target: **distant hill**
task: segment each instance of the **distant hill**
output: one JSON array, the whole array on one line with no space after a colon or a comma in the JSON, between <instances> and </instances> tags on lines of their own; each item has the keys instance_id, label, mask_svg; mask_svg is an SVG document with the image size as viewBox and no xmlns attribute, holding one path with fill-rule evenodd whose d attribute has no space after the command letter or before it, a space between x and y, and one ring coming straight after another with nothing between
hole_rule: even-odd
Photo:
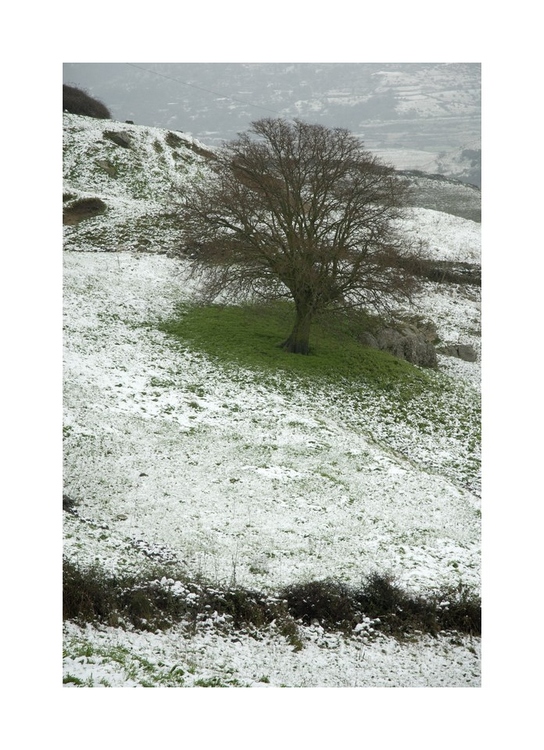
<instances>
[{"instance_id":1,"label":"distant hill","mask_svg":"<svg viewBox=\"0 0 544 750\"><path fill-rule=\"evenodd\" d=\"M205 175L216 151L182 132L64 113L63 147L65 248L101 251L128 250L163 252L179 251L180 233L177 205L193 180ZM480 191L475 187L437 175L411 170L399 172L412 185L412 205L417 208L430 209L474 221L480 221Z\"/></svg>"},{"instance_id":2,"label":"distant hill","mask_svg":"<svg viewBox=\"0 0 544 750\"><path fill-rule=\"evenodd\" d=\"M411 205L418 207L431 209L479 222L481 221L481 193L478 187L438 174L429 174L416 170L405 170L398 172L412 185Z\"/></svg>"}]
</instances>

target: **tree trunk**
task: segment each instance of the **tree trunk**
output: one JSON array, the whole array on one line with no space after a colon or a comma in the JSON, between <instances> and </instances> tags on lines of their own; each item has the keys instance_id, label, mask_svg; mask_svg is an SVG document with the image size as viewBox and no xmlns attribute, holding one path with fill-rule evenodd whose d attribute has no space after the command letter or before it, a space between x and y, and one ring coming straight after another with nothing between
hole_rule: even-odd
<instances>
[{"instance_id":1,"label":"tree trunk","mask_svg":"<svg viewBox=\"0 0 544 750\"><path fill-rule=\"evenodd\" d=\"M304 309L297 305L296 310L296 317L294 326L292 331L288 338L281 344L281 348L290 353L309 354L309 348L310 327L312 319L312 313Z\"/></svg>"}]
</instances>

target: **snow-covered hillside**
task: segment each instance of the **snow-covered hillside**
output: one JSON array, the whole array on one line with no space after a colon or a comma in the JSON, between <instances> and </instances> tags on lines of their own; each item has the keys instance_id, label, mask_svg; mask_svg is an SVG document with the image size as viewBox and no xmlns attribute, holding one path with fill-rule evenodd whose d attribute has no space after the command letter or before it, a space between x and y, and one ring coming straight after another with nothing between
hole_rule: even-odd
<instances>
[{"instance_id":1,"label":"snow-covered hillside","mask_svg":"<svg viewBox=\"0 0 544 750\"><path fill-rule=\"evenodd\" d=\"M168 131L65 115L65 204L68 208L81 197L98 197L108 206L104 214L65 226L64 285L64 387L65 493L75 504L75 512L64 513L64 556L83 569L96 565L107 573L149 575L151 562L223 588L238 585L272 594L288 584L331 578L355 585L373 572L392 576L405 590L424 595L457 588L480 592L479 427L479 364L440 355L436 380L439 402L424 394L414 399L405 420L394 419L395 403L360 386L360 402L316 383L299 391L278 372L275 387L248 368L226 367L187 342L177 342L159 330L159 322L173 315L180 300L190 303L194 295L180 260L166 254L178 243L171 198L206 171L207 156L189 139L175 140ZM65 683L120 686L152 685L331 686L479 686L479 639L447 633L404 644L360 628L349 637L328 633L318 623L300 628L303 648L297 652L272 626L257 638L224 629L218 613L210 612L194 632L181 625L163 634L65 623ZM479 352L479 288L429 282L413 313L433 320L443 344L470 343ZM426 240L432 259L480 263L480 224L421 207L413 209L405 230ZM129 135L131 146L119 146L103 135L109 130ZM160 585L172 590L181 585L166 575Z\"/></svg>"},{"instance_id":2,"label":"snow-covered hillside","mask_svg":"<svg viewBox=\"0 0 544 750\"><path fill-rule=\"evenodd\" d=\"M64 245L66 250L103 250L109 252L120 250L156 250L163 252L177 248L179 240L175 217L175 208L188 182L205 172L208 160L213 157L213 153L197 141L181 133L155 128L146 128L128 124L64 113L63 147L64 203L65 221L77 208L78 203L83 199L99 197L106 205L106 213L81 222L69 223L65 227Z\"/></svg>"}]
</instances>

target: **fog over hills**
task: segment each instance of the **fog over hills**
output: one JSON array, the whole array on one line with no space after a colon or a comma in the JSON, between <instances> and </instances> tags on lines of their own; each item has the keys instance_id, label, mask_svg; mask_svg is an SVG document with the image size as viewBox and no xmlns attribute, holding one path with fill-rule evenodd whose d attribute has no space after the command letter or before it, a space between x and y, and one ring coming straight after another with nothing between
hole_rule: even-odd
<instances>
[{"instance_id":1,"label":"fog over hills","mask_svg":"<svg viewBox=\"0 0 544 750\"><path fill-rule=\"evenodd\" d=\"M481 67L478 63L92 63L64 63L64 82L84 89L104 102L118 121L131 120L138 124L184 131L208 145L217 146L247 129L251 122L262 117L295 117L333 127L344 127L361 137L367 147L398 168L438 173L480 186Z\"/></svg>"}]
</instances>

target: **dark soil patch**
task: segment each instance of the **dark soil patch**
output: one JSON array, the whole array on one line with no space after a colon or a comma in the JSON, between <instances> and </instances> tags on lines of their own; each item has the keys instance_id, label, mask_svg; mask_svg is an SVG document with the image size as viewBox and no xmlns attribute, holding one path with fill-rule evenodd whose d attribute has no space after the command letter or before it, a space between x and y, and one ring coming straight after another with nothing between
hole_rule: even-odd
<instances>
[{"instance_id":1,"label":"dark soil patch","mask_svg":"<svg viewBox=\"0 0 544 750\"><path fill-rule=\"evenodd\" d=\"M100 198L84 198L75 201L63 208L63 224L68 225L72 225L89 218L97 216L103 213L108 209L106 205Z\"/></svg>"}]
</instances>

